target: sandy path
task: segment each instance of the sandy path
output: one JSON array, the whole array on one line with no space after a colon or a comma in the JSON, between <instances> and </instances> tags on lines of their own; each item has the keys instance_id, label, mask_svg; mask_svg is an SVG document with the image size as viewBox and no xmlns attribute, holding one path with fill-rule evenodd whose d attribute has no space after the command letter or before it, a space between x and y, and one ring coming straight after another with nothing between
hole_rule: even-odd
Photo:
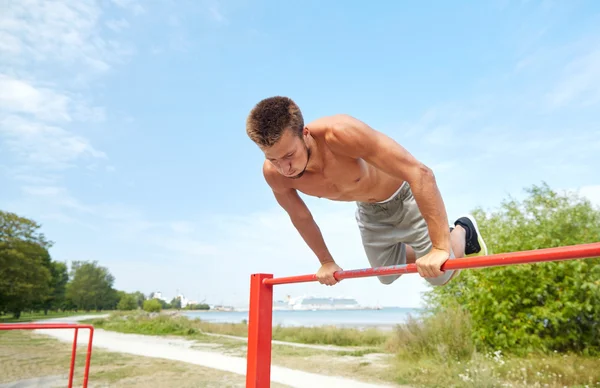
<instances>
[{"instance_id":1,"label":"sandy path","mask_svg":"<svg viewBox=\"0 0 600 388\"><path fill-rule=\"evenodd\" d=\"M246 358L240 357L228 356L216 353L192 349L193 341L183 339L131 334L127 334L95 329L93 341L94 348L102 348L112 351L150 357L174 360L198 365L243 375L246 375ZM392 385L370 384L348 379L342 377L326 376L272 365L271 370L271 381L297 388L309 388L331 386L343 386L347 388L369 388L392 387ZM71 343L73 339L73 329L57 330L42 330L37 330L37 332ZM42 322L57 322L72 323L91 318L99 318L95 316L82 316L52 319ZM88 330L80 330L78 338L78 344L87 345Z\"/></svg>"}]
</instances>

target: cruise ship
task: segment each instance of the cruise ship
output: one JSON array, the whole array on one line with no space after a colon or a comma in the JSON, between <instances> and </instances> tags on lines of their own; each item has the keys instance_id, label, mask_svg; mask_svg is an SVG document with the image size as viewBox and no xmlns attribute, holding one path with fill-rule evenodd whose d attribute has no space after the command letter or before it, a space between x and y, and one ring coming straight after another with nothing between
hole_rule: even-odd
<instances>
[{"instance_id":1,"label":"cruise ship","mask_svg":"<svg viewBox=\"0 0 600 388\"><path fill-rule=\"evenodd\" d=\"M363 308L354 298L346 297L328 297L306 296L302 296L294 298L288 296L286 301L279 300L273 302L273 310L338 310L359 309Z\"/></svg>"}]
</instances>

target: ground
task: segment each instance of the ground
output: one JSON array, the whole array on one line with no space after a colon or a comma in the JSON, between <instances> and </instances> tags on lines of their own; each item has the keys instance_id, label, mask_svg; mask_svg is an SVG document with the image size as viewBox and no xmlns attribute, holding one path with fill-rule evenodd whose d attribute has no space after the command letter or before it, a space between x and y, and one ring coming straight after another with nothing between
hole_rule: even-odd
<instances>
[{"instance_id":1,"label":"ground","mask_svg":"<svg viewBox=\"0 0 600 388\"><path fill-rule=\"evenodd\" d=\"M216 388L227 387L245 387L245 377L238 374L225 372L192 364L154 358L117 353L94 348L90 371L89 387L126 387L130 388L155 387L212 387ZM58 388L66 386L68 375L71 349L69 344L42 334L23 331L0 332L0 388L7 383L28 379L50 376ZM86 347L79 346L73 387L82 386ZM273 387L286 387L280 384L273 384ZM47 384L36 385L50 388Z\"/></svg>"},{"instance_id":2,"label":"ground","mask_svg":"<svg viewBox=\"0 0 600 388\"><path fill-rule=\"evenodd\" d=\"M172 337L145 336L96 330L94 337L94 346L89 386L94 387L245 387L245 366L246 342L238 339L214 336L208 336L201 341L193 341ZM368 349L350 351L332 347L304 347L274 343L273 348L272 387L314 387L343 385L348 388L362 388L387 386L402 387L390 383L388 356L370 353ZM72 330L45 330L32 332L0 332L3 345L0 351L0 384L39 377L51 377L63 387L68 373L72 336ZM87 339L86 330L80 330L75 386L81 386ZM51 386L48 382L37 386Z\"/></svg>"}]
</instances>

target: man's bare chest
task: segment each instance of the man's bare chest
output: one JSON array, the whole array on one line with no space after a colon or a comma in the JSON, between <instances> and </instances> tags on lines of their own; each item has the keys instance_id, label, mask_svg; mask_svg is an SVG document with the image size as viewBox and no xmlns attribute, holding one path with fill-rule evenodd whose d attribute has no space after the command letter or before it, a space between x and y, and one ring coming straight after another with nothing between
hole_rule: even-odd
<instances>
[{"instance_id":1,"label":"man's bare chest","mask_svg":"<svg viewBox=\"0 0 600 388\"><path fill-rule=\"evenodd\" d=\"M296 189L308 195L332 199L343 200L352 200L357 191L361 191L369 177L370 170L366 162L360 159L352 159L341 161L331 161L325 166L321 172L312 172L307 174L296 182Z\"/></svg>"}]
</instances>

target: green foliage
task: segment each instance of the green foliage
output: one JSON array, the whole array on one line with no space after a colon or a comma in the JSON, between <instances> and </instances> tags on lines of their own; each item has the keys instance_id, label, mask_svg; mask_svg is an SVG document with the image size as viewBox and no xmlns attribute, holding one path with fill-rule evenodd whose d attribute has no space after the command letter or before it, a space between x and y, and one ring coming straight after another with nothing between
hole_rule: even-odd
<instances>
[{"instance_id":1,"label":"green foliage","mask_svg":"<svg viewBox=\"0 0 600 388\"><path fill-rule=\"evenodd\" d=\"M132 294L134 297L136 301L137 307L141 309L142 307L143 309L143 303L146 299L145 295L141 292L139 291L137 291Z\"/></svg>"},{"instance_id":2,"label":"green foliage","mask_svg":"<svg viewBox=\"0 0 600 388\"><path fill-rule=\"evenodd\" d=\"M377 346L385 343L387 339L387 335L376 329L367 329L363 330L351 328L340 328L333 326L311 327L289 327L277 326L273 328L273 339L283 341L313 344L318 344L342 346Z\"/></svg>"},{"instance_id":3,"label":"green foliage","mask_svg":"<svg viewBox=\"0 0 600 388\"><path fill-rule=\"evenodd\" d=\"M390 351L397 353L401 358L420 359L434 359L446 362L470 359L475 349L474 343L471 337L472 323L468 313L455 304L434 314L425 314L417 318L409 317L406 322L396 326L394 333L386 343L386 348Z\"/></svg>"},{"instance_id":4,"label":"green foliage","mask_svg":"<svg viewBox=\"0 0 600 388\"><path fill-rule=\"evenodd\" d=\"M45 310L51 309L56 310L64 308L66 300L66 287L69 280L68 269L66 263L60 262L52 262L51 273L52 279L51 283L52 293L45 306Z\"/></svg>"},{"instance_id":5,"label":"green foliage","mask_svg":"<svg viewBox=\"0 0 600 388\"><path fill-rule=\"evenodd\" d=\"M143 310L147 312L160 312L162 308L162 305L160 300L156 299L150 299L143 302Z\"/></svg>"},{"instance_id":6,"label":"green foliage","mask_svg":"<svg viewBox=\"0 0 600 388\"><path fill-rule=\"evenodd\" d=\"M541 349L545 351L572 351L593 354L600 354L600 258L499 267L464 271L448 285L432 289L428 296L431 305L438 312L448 308L449 303L456 301L468 311L472 319L474 340L478 346L520 353ZM596 242L600 241L600 211L591 206L590 202L574 194L560 194L553 191L545 184L527 189L528 197L521 201L513 199L503 201L499 210L487 213L480 209L474 212L491 253L502 253Z\"/></svg>"},{"instance_id":7,"label":"green foliage","mask_svg":"<svg viewBox=\"0 0 600 388\"><path fill-rule=\"evenodd\" d=\"M188 310L210 310L210 306L208 304L202 303L200 304L190 304L186 305L185 309Z\"/></svg>"},{"instance_id":8,"label":"green foliage","mask_svg":"<svg viewBox=\"0 0 600 388\"><path fill-rule=\"evenodd\" d=\"M170 303L171 308L176 309L181 309L181 298L179 297L174 297Z\"/></svg>"},{"instance_id":9,"label":"green foliage","mask_svg":"<svg viewBox=\"0 0 600 388\"><path fill-rule=\"evenodd\" d=\"M128 294L124 293L121 297L117 306L118 311L119 310L126 311L134 310L138 308L138 302L136 296L132 294Z\"/></svg>"},{"instance_id":10,"label":"green foliage","mask_svg":"<svg viewBox=\"0 0 600 388\"><path fill-rule=\"evenodd\" d=\"M0 211L0 311L11 312L18 319L22 310L42 304L50 298L52 291L52 262L48 250L52 244L38 230L41 226L32 220L7 212Z\"/></svg>"},{"instance_id":11,"label":"green foliage","mask_svg":"<svg viewBox=\"0 0 600 388\"><path fill-rule=\"evenodd\" d=\"M53 261L48 250L52 245L40 231L41 226L34 221L9 212L0 211L0 316L11 312L16 320L20 319L21 312L35 313L41 311L46 315L52 311L79 310L114 310L125 293L116 291L113 287L114 278L106 268L98 266L96 262L74 261L70 273L66 263ZM120 307L130 309L141 308L146 296L138 291L123 301Z\"/></svg>"},{"instance_id":12,"label":"green foliage","mask_svg":"<svg viewBox=\"0 0 600 388\"><path fill-rule=\"evenodd\" d=\"M180 335L184 336L196 334L199 332L192 321L184 317L173 317L162 315L151 317L146 314L133 314L124 316L115 316L110 319L97 319L90 321L96 327L108 330L112 330L124 333L130 333L152 335ZM160 307L160 304L154 303L158 300L147 300L144 305L152 304Z\"/></svg>"},{"instance_id":13,"label":"green foliage","mask_svg":"<svg viewBox=\"0 0 600 388\"><path fill-rule=\"evenodd\" d=\"M99 266L97 262L77 261L72 262L72 280L67 287L67 296L78 309L82 309L88 311L92 309L97 310L110 309L114 309L118 302L118 294L112 287L115 278L110 274L107 268Z\"/></svg>"}]
</instances>

